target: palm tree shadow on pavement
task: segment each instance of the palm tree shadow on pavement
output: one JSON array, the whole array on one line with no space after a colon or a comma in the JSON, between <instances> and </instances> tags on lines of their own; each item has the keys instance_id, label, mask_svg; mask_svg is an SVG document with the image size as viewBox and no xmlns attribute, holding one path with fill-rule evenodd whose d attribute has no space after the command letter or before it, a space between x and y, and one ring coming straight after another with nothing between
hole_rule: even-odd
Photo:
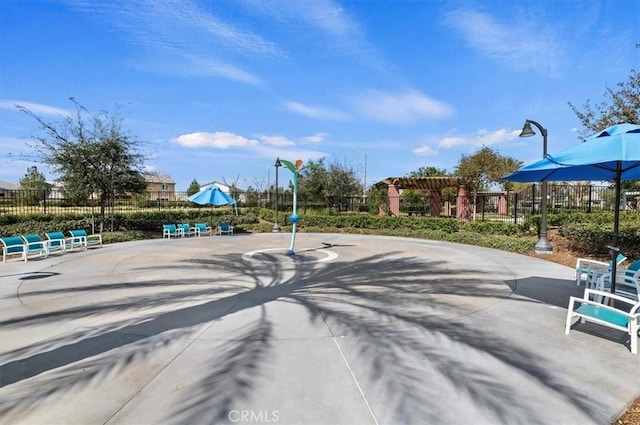
<instances>
[{"instance_id":1,"label":"palm tree shadow on pavement","mask_svg":"<svg viewBox=\"0 0 640 425\"><path fill-rule=\"evenodd\" d=\"M205 281L201 278L110 283L110 290L127 292L139 287L173 289L160 295L136 292L122 299L2 321L1 326L16 329L48 322L100 317L123 311L138 312L137 317L111 321L108 325L75 331L4 353L0 367L0 387L11 387L38 376L37 386L0 401L0 415L19 413L47 399L91 384L136 362L144 361L155 352L172 343L177 335L184 339L196 338L204 328L214 326L218 320L248 309L259 308L259 317L209 356L210 368L197 377L197 384L186 390L168 422L197 423L204 417L223 422L233 405L248 398L266 366L265 361L273 347L273 324L264 306L277 301L293 303L304 308L311 323L324 322L334 336L346 336L349 352L358 358L357 372L388 394L390 416L398 423L423 423L437 420L440 407L428 402L439 389L424 384L429 375L435 376L470 397L504 423L519 422L524 416L535 422L538 412L516 399L527 395L520 394L499 375L506 370L514 371L572 405L587 416L596 417L601 408L597 400L587 399L548 370L547 360L539 354L516 346L507 339L472 325L464 316L472 312L456 313L458 296L499 301L510 294L502 283L486 284L491 278L458 270L453 274L441 262L412 257L393 252L361 258L355 261L316 262L311 251L291 258L274 254L248 260L238 253L218 254L170 265L171 271L183 267L185 272L219 270L227 276L237 276L237 283ZM56 290L58 295L105 290L105 285L96 284ZM495 373L464 360L473 355L485 357L495 366ZM88 364L87 373L68 373L75 367ZM152 265L156 272L164 266ZM416 357L429 362L415 362ZM160 312L153 307L165 306Z\"/></svg>"}]
</instances>

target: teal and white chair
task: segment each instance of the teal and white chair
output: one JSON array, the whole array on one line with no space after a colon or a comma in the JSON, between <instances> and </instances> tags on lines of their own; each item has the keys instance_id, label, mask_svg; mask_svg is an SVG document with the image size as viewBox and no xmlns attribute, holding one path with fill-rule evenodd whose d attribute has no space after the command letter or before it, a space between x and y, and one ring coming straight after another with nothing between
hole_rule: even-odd
<instances>
[{"instance_id":1,"label":"teal and white chair","mask_svg":"<svg viewBox=\"0 0 640 425\"><path fill-rule=\"evenodd\" d=\"M582 298L571 296L567 312L565 327L565 334L568 336L573 325L573 319L577 317L582 324L587 321L621 331L627 334L630 340L630 349L633 354L638 354L638 342L640 330L640 301L635 301L628 298L602 291L586 288ZM615 306L608 305L607 298L613 298L616 302Z\"/></svg>"},{"instance_id":2,"label":"teal and white chair","mask_svg":"<svg viewBox=\"0 0 640 425\"><path fill-rule=\"evenodd\" d=\"M175 224L164 224L163 227L163 238L167 238L169 239L173 237L173 238L184 237L184 232L182 228L178 228Z\"/></svg>"},{"instance_id":3,"label":"teal and white chair","mask_svg":"<svg viewBox=\"0 0 640 425\"><path fill-rule=\"evenodd\" d=\"M63 232L56 231L58 232L46 232L45 237L47 238L49 253L58 251L62 254L66 253L66 241L67 239Z\"/></svg>"},{"instance_id":4,"label":"teal and white chair","mask_svg":"<svg viewBox=\"0 0 640 425\"><path fill-rule=\"evenodd\" d=\"M580 285L584 275L586 278L586 286L591 288L595 287L598 278L604 274L611 270L611 262L604 262L596 260L584 258L578 258L576 262L575 275L576 285ZM628 258L619 252L616 258L616 262L618 266Z\"/></svg>"},{"instance_id":5,"label":"teal and white chair","mask_svg":"<svg viewBox=\"0 0 640 425\"><path fill-rule=\"evenodd\" d=\"M636 260L626 268L621 268L616 270L616 285L615 294L621 296L634 300L640 301L640 260ZM595 286L597 290L610 293L611 291L611 270L610 272L600 275Z\"/></svg>"},{"instance_id":6,"label":"teal and white chair","mask_svg":"<svg viewBox=\"0 0 640 425\"><path fill-rule=\"evenodd\" d=\"M212 235L212 228L205 223L195 223L195 227L197 230L197 236L210 235Z\"/></svg>"},{"instance_id":7,"label":"teal and white chair","mask_svg":"<svg viewBox=\"0 0 640 425\"><path fill-rule=\"evenodd\" d=\"M0 238L0 243L2 243L2 247L3 263L5 263L10 257L14 257L18 256L20 260L27 262L27 250L25 242L23 238L19 236L12 236L10 237L6 237Z\"/></svg>"},{"instance_id":8,"label":"teal and white chair","mask_svg":"<svg viewBox=\"0 0 640 425\"><path fill-rule=\"evenodd\" d=\"M183 223L177 225L177 228L182 229L184 236L197 236L198 234L198 229L195 227L191 227L189 224Z\"/></svg>"},{"instance_id":9,"label":"teal and white chair","mask_svg":"<svg viewBox=\"0 0 640 425\"><path fill-rule=\"evenodd\" d=\"M220 235L227 234L232 235L233 233L234 227L228 222L219 222L218 225L218 234Z\"/></svg>"},{"instance_id":10,"label":"teal and white chair","mask_svg":"<svg viewBox=\"0 0 640 425\"><path fill-rule=\"evenodd\" d=\"M100 234L94 234L88 235L84 229L77 229L75 230L70 230L69 232L71 236L68 240L67 244L70 248L79 247L85 250L89 247L95 247L102 246L102 238Z\"/></svg>"},{"instance_id":11,"label":"teal and white chair","mask_svg":"<svg viewBox=\"0 0 640 425\"><path fill-rule=\"evenodd\" d=\"M39 234L26 234L21 236L25 242L26 248L26 256L34 255L46 258L49 254L48 247L48 243L44 240L43 240Z\"/></svg>"}]
</instances>

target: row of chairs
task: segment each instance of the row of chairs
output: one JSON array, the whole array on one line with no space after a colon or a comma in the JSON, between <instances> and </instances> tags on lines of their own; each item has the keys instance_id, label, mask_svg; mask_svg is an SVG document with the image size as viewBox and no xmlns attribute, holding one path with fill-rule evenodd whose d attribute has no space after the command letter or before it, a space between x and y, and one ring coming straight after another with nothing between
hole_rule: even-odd
<instances>
[{"instance_id":1,"label":"row of chairs","mask_svg":"<svg viewBox=\"0 0 640 425\"><path fill-rule=\"evenodd\" d=\"M631 352L638 355L638 342L640 330L640 260L633 261L624 268L623 264L627 258L622 254L618 254L616 260L615 293L612 293L612 275L613 261L605 262L582 258L577 259L575 272L576 284L581 285L584 277L585 289L583 297L570 297L565 326L565 334L569 335L574 318L579 318L582 323L586 321L625 332L629 336ZM611 299L614 304L609 304Z\"/></svg>"},{"instance_id":2,"label":"row of chairs","mask_svg":"<svg viewBox=\"0 0 640 425\"><path fill-rule=\"evenodd\" d=\"M180 237L196 236L198 237L208 235L212 235L212 228L205 223L197 223L193 226L191 226L187 223L182 223L178 224L163 224L163 238ZM227 222L219 222L217 226L217 235L229 234L233 234L233 226Z\"/></svg>"},{"instance_id":3,"label":"row of chairs","mask_svg":"<svg viewBox=\"0 0 640 425\"><path fill-rule=\"evenodd\" d=\"M607 263L589 259L579 258L576 263L576 267L575 276L577 285L581 284L584 276L585 278L585 287L589 289L595 289L601 291L610 292L611 288L612 270L612 262ZM628 259L624 255L618 254L616 261L617 265L616 272L616 294L621 296L640 301L640 260L633 261L626 267L621 266L623 262Z\"/></svg>"},{"instance_id":4,"label":"row of chairs","mask_svg":"<svg viewBox=\"0 0 640 425\"><path fill-rule=\"evenodd\" d=\"M42 238L40 234L29 234L0 238L2 245L2 255L4 264L10 257L15 257L26 262L29 257L37 256L40 257L48 257L50 253L57 252L64 254L67 250L76 249L86 250L89 247L102 246L102 236L99 234L93 234L89 235L84 229L69 230L69 236L60 231L50 232L45 233L45 238Z\"/></svg>"}]
</instances>

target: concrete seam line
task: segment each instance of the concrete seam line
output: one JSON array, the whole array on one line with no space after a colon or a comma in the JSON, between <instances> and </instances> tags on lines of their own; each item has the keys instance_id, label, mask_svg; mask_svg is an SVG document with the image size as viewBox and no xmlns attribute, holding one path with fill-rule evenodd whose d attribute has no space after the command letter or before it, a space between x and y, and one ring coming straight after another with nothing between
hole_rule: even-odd
<instances>
[{"instance_id":1,"label":"concrete seam line","mask_svg":"<svg viewBox=\"0 0 640 425\"><path fill-rule=\"evenodd\" d=\"M361 395L368 409L375 424L378 425L378 422L376 417L367 398L352 369L349 362L346 357L338 342L336 337L333 337L333 340L343 360L347 367L347 368L353 379L357 388Z\"/></svg>"}]
</instances>

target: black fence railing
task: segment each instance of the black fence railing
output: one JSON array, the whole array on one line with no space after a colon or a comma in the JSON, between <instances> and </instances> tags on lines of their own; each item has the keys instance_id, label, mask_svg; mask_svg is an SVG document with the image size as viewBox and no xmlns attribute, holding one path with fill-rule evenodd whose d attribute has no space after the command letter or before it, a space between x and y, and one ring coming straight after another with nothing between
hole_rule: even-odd
<instances>
[{"instance_id":1,"label":"black fence railing","mask_svg":"<svg viewBox=\"0 0 640 425\"><path fill-rule=\"evenodd\" d=\"M100 213L102 209L107 213L195 208L195 204L188 201L186 192L150 192L132 195L119 195L108 197L103 202L94 198L78 201L66 198L59 192L24 190L0 190L0 214L27 214ZM471 193L463 204L469 209L463 219L507 221L521 223L530 215L539 213L541 201L541 184L533 184L519 192L493 192ZM588 212L613 209L615 196L614 190L608 186L549 184L547 203L549 212L578 211ZM369 198L361 196L333 197L311 197L298 195L298 211L303 214L312 211L334 212L355 212L377 214L380 209ZM232 193L239 207L252 207L275 208L275 191L267 192L254 192ZM434 207L426 193L419 202L399 197L400 215L430 216ZM460 204L456 198L444 199L439 202L439 215L445 217L461 217L457 210ZM621 209L640 210L640 192L623 192ZM283 212L292 211L293 197L292 192L278 192L278 209Z\"/></svg>"}]
</instances>

